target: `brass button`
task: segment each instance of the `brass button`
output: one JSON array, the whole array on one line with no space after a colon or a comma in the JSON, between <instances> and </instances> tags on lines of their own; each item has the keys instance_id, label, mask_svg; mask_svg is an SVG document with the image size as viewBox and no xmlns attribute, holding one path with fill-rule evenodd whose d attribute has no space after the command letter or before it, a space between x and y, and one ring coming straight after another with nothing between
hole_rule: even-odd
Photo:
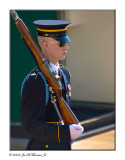
<instances>
[{"instance_id":1,"label":"brass button","mask_svg":"<svg viewBox=\"0 0 125 160\"><path fill-rule=\"evenodd\" d=\"M45 145L45 148L48 148L48 145Z\"/></svg>"},{"instance_id":2,"label":"brass button","mask_svg":"<svg viewBox=\"0 0 125 160\"><path fill-rule=\"evenodd\" d=\"M69 92L69 97L71 97L71 92Z\"/></svg>"}]
</instances>

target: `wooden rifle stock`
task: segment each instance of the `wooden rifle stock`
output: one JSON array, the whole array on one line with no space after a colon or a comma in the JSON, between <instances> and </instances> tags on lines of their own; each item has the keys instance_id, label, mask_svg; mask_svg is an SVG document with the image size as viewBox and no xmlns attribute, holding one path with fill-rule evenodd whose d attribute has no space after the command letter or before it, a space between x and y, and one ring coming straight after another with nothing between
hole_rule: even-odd
<instances>
[{"instance_id":1,"label":"wooden rifle stock","mask_svg":"<svg viewBox=\"0 0 125 160\"><path fill-rule=\"evenodd\" d=\"M65 125L66 124L78 124L79 122L78 120L63 98L62 95L62 87L60 83L60 82L51 71L48 65L47 61L43 56L42 51L39 46L34 39L28 29L23 22L18 16L16 12L12 10L11 13L12 16L15 21L16 25L22 36L22 37L28 46L30 50L31 50L36 62L47 81L52 88L56 95L58 100L62 116Z\"/></svg>"}]
</instances>

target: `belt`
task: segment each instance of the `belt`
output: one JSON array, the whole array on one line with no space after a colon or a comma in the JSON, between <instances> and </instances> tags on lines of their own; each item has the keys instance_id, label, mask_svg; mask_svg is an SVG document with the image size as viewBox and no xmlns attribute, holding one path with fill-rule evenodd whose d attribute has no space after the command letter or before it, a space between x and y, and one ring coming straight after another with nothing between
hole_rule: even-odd
<instances>
[{"instance_id":1,"label":"belt","mask_svg":"<svg viewBox=\"0 0 125 160\"><path fill-rule=\"evenodd\" d=\"M47 122L45 123L50 123L58 125L62 125L61 122Z\"/></svg>"}]
</instances>

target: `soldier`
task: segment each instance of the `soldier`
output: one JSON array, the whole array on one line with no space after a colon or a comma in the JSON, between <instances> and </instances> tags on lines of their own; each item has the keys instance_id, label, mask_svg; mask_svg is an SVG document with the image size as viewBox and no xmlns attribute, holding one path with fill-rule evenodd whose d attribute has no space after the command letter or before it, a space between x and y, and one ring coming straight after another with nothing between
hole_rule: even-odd
<instances>
[{"instance_id":1,"label":"soldier","mask_svg":"<svg viewBox=\"0 0 125 160\"><path fill-rule=\"evenodd\" d=\"M55 96L53 91L51 87L47 83L46 79L40 71L39 67L37 65L28 75L25 79L22 85L22 91L21 89L22 94L21 107L21 119L24 130L29 137L29 141L26 149L29 150L71 150L71 140L75 139L83 132L83 128L80 124L62 125L59 118L60 118L59 114L54 107L52 101ZM48 61L49 66L52 71L57 76L61 76L62 90L62 95L67 104L71 107L71 95L70 76L69 71L63 66L59 64L59 60L64 60L68 49L69 49L68 44L70 40L67 35L67 29L70 24L70 21L56 20L37 20L32 23L37 26L37 32L38 40L39 44L42 49L43 55ZM59 112L60 112L58 101L55 97L54 101Z\"/></svg>"}]
</instances>

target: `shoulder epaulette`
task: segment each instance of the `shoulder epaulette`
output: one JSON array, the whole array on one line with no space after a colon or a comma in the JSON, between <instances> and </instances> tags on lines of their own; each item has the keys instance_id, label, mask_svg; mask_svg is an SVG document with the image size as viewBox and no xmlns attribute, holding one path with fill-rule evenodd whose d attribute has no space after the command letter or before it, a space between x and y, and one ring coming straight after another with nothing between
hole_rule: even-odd
<instances>
[{"instance_id":1,"label":"shoulder epaulette","mask_svg":"<svg viewBox=\"0 0 125 160\"><path fill-rule=\"evenodd\" d=\"M38 80L39 81L40 79L40 82L42 78L43 83L44 81L45 87L46 101L45 100L46 104L47 105L49 98L49 90L47 82L44 76L41 71L37 68L36 68L32 70L25 78L22 84L21 91L21 95L22 97L22 92L24 85L24 83L28 80ZM41 78L38 78L39 77Z\"/></svg>"},{"instance_id":2,"label":"shoulder epaulette","mask_svg":"<svg viewBox=\"0 0 125 160\"><path fill-rule=\"evenodd\" d=\"M32 70L27 78L28 81L28 79L31 80L29 79L34 80L32 79L36 80L40 71L38 70L40 69L36 68Z\"/></svg>"}]
</instances>

